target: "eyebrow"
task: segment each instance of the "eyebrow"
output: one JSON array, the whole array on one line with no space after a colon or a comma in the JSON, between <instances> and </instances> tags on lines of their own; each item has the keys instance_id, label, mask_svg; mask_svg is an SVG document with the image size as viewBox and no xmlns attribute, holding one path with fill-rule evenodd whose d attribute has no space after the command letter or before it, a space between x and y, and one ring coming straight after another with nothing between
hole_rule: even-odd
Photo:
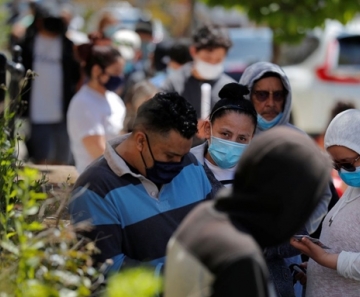
<instances>
[{"instance_id":1,"label":"eyebrow","mask_svg":"<svg viewBox=\"0 0 360 297\"><path fill-rule=\"evenodd\" d=\"M179 154L174 152L166 152L166 154L174 156L183 157L184 155L183 154Z\"/></svg>"},{"instance_id":2,"label":"eyebrow","mask_svg":"<svg viewBox=\"0 0 360 297\"><path fill-rule=\"evenodd\" d=\"M235 133L231 131L226 128L222 128L220 129L222 133L225 132L233 134ZM252 134L240 134L237 136L244 136L248 137Z\"/></svg>"}]
</instances>

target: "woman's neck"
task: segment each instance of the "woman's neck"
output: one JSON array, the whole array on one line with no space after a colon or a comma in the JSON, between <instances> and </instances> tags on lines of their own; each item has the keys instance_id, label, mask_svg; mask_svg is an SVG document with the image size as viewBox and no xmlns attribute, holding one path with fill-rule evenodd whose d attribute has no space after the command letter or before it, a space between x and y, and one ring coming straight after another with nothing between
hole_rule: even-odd
<instances>
[{"instance_id":1,"label":"woman's neck","mask_svg":"<svg viewBox=\"0 0 360 297\"><path fill-rule=\"evenodd\" d=\"M89 81L87 85L92 89L97 92L101 94L101 95L105 95L106 91L106 88L98 82L92 79L92 80Z\"/></svg>"}]
</instances>

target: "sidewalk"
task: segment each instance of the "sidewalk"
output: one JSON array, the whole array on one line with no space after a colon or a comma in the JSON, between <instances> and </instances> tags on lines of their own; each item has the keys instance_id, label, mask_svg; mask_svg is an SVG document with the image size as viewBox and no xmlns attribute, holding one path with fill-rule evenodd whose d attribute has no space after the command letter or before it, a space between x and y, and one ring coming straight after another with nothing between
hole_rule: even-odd
<instances>
[{"instance_id":1,"label":"sidewalk","mask_svg":"<svg viewBox=\"0 0 360 297\"><path fill-rule=\"evenodd\" d=\"M45 174L48 181L51 185L55 186L59 186L64 183L66 182L70 185L74 184L79 175L74 166L60 165L37 165L30 163L25 163L24 166L36 169L40 171L40 173L41 173Z\"/></svg>"}]
</instances>

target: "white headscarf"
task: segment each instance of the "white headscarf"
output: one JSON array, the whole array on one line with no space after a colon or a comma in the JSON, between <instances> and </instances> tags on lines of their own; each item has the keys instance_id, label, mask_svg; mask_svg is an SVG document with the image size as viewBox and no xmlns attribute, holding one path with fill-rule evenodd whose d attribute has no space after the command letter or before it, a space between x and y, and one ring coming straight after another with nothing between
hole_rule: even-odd
<instances>
[{"instance_id":1,"label":"white headscarf","mask_svg":"<svg viewBox=\"0 0 360 297\"><path fill-rule=\"evenodd\" d=\"M325 150L331 146L337 145L346 147L360 154L360 110L354 109L349 109L339 114L332 120L327 129L325 135L324 142Z\"/></svg>"}]
</instances>

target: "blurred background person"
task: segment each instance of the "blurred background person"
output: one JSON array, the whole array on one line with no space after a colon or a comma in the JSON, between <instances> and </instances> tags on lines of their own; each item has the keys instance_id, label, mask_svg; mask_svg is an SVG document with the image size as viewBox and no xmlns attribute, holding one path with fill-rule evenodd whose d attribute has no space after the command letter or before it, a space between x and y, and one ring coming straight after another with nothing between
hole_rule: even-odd
<instances>
[{"instance_id":1,"label":"blurred background person","mask_svg":"<svg viewBox=\"0 0 360 297\"><path fill-rule=\"evenodd\" d=\"M136 23L134 31L141 40L140 45L140 49L137 53L136 57L132 66L132 71L127 73L125 83L121 95L124 99L126 97L127 93L133 86L139 82L149 79L153 76L155 71L154 64L154 56L155 44L153 41L153 25L151 20L143 20L141 19Z\"/></svg>"},{"instance_id":2,"label":"blurred background person","mask_svg":"<svg viewBox=\"0 0 360 297\"><path fill-rule=\"evenodd\" d=\"M84 71L87 76L87 83L82 86L71 101L67 115L68 122L67 128L70 138L72 152L74 156L76 169L81 173L94 160L103 154L105 150L106 141L119 135L123 128L123 123L126 111L125 106L122 100L114 91L118 89L122 82L122 71L124 62L118 50L109 45L102 46L90 44L84 44L79 49L80 56L83 60Z\"/></svg>"},{"instance_id":3,"label":"blurred background person","mask_svg":"<svg viewBox=\"0 0 360 297\"><path fill-rule=\"evenodd\" d=\"M98 22L98 26L96 31L92 32L89 34L89 38L94 44L99 45L111 45L112 41L112 37L115 32L119 29L119 22L117 18L109 11L104 11L101 16Z\"/></svg>"},{"instance_id":4,"label":"blurred background person","mask_svg":"<svg viewBox=\"0 0 360 297\"><path fill-rule=\"evenodd\" d=\"M339 296L354 297L360 295L360 240L358 231L360 227L360 110L350 109L337 115L331 122L326 131L324 142L325 148L332 158L334 163L334 167L348 187L340 200L324 218L320 241L330 248L326 250L304 238L299 241L292 239L292 245L310 257L307 267L307 278L306 297L328 296L332 297Z\"/></svg>"},{"instance_id":5,"label":"blurred background person","mask_svg":"<svg viewBox=\"0 0 360 297\"><path fill-rule=\"evenodd\" d=\"M141 19L136 23L134 31L140 36L141 42L141 57L137 65L137 70L150 71L151 66L150 63L150 56L153 52L155 48L153 29L153 22L149 19Z\"/></svg>"},{"instance_id":6,"label":"blurred background person","mask_svg":"<svg viewBox=\"0 0 360 297\"><path fill-rule=\"evenodd\" d=\"M27 142L27 147L30 160L38 164L71 164L71 156L68 135L66 129L66 114L69 103L76 90L76 86L80 76L79 64L74 57L73 44L66 36L66 25L62 17L61 6L55 1L50 1L36 2L34 7L35 11L34 21L27 29L23 41L19 44L22 48L22 59L25 69L31 69L37 74L34 79L30 80L23 91L22 99L29 104L23 116L29 118L31 134Z\"/></svg>"},{"instance_id":7,"label":"blurred background person","mask_svg":"<svg viewBox=\"0 0 360 297\"><path fill-rule=\"evenodd\" d=\"M156 60L161 59L159 64L163 67L155 67L155 69L161 68L161 70L156 72L154 76L150 80L157 88L161 88L167 76L174 72L178 70L187 63L192 61L192 58L190 54L189 48L190 44L185 40L176 40L172 40L167 42L167 47L165 47L164 53L157 58L158 45L162 43L157 44L154 53L154 63L156 66Z\"/></svg>"},{"instance_id":8,"label":"blurred background person","mask_svg":"<svg viewBox=\"0 0 360 297\"><path fill-rule=\"evenodd\" d=\"M225 84L235 81L223 72L224 68L223 63L228 50L233 45L225 27L213 24L208 25L204 25L197 29L193 35L192 39L192 43L189 50L194 61L186 64L178 71L168 76L162 87L163 91L175 91L187 99L194 107L199 117L201 113L201 86L205 81L212 86L211 99L212 108L219 99L218 95L220 90Z\"/></svg>"},{"instance_id":9,"label":"blurred background person","mask_svg":"<svg viewBox=\"0 0 360 297\"><path fill-rule=\"evenodd\" d=\"M124 122L124 132L132 132L133 125L139 106L143 104L146 101L153 97L159 90L151 83L147 80L139 82L133 86L131 90L127 93L125 99L124 98L126 109L126 116Z\"/></svg>"},{"instance_id":10,"label":"blurred background person","mask_svg":"<svg viewBox=\"0 0 360 297\"><path fill-rule=\"evenodd\" d=\"M141 55L141 40L139 35L135 32L131 30L127 29L121 29L116 31L112 37L112 44L118 49L125 61L123 72L125 76L125 78L135 70L135 64L138 62Z\"/></svg>"},{"instance_id":11,"label":"blurred background person","mask_svg":"<svg viewBox=\"0 0 360 297\"><path fill-rule=\"evenodd\" d=\"M192 37L192 43L189 50L194 62L187 63L177 71L169 75L161 87L162 90L171 92L176 91L190 102L194 107L200 120L201 110L201 87L204 83L208 83L211 87L211 109L219 99L218 95L221 88L228 83L234 82L233 79L224 73L224 61L228 51L233 44L225 28L216 24L207 24L199 27L194 33ZM194 145L201 144L205 136L202 130L203 124L203 119L198 121L199 129L198 137L194 139Z\"/></svg>"},{"instance_id":12,"label":"blurred background person","mask_svg":"<svg viewBox=\"0 0 360 297\"><path fill-rule=\"evenodd\" d=\"M251 102L242 97L250 92L246 87L236 83L231 83L224 86L219 93L220 100L214 106L209 117L209 120L204 122L204 129L206 141L202 144L191 149L192 152L203 166L210 182L215 194L221 187L228 187L232 186L236 166L241 156L251 141L256 129L257 119L255 110Z\"/></svg>"}]
</instances>

